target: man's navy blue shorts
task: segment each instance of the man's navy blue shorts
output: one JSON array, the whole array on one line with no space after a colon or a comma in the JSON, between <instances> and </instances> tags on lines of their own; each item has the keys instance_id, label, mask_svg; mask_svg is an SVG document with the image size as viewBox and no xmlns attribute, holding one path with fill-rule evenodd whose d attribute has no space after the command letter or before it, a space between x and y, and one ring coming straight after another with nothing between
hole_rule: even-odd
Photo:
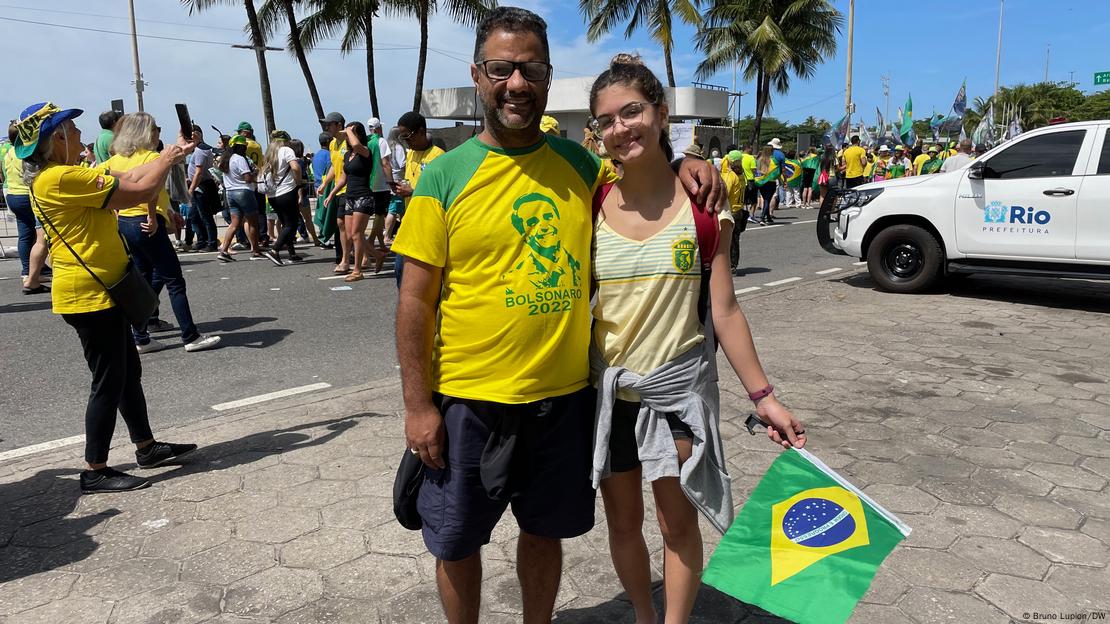
<instances>
[{"instance_id":1,"label":"man's navy blue shorts","mask_svg":"<svg viewBox=\"0 0 1110 624\"><path fill-rule=\"evenodd\" d=\"M444 397L440 406L446 431L444 458L447 465L444 470L428 469L418 496L417 509L423 521L423 538L428 549L437 559L454 561L467 558L489 542L492 531L510 503L521 532L559 540L583 535L594 526L595 492L589 480L596 390L588 386L574 393L525 404L508 404ZM502 462L501 468L507 480L506 495L498 499L487 493L491 470L487 445L494 446L508 424L513 431L515 440L511 462ZM487 458L485 484L482 479L484 454Z\"/></svg>"}]
</instances>

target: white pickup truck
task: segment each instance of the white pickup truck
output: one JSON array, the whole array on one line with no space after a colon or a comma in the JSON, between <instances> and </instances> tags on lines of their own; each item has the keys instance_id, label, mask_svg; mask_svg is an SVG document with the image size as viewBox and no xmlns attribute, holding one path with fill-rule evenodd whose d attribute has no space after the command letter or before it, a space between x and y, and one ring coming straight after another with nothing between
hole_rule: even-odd
<instances>
[{"instance_id":1,"label":"white pickup truck","mask_svg":"<svg viewBox=\"0 0 1110 624\"><path fill-rule=\"evenodd\" d=\"M930 288L948 274L984 273L1110 279L1110 120L1061 124L1033 130L996 147L957 171L873 183L828 194L818 216L818 240L827 251L865 259L871 276L881 290L903 293L919 292Z\"/></svg>"}]
</instances>

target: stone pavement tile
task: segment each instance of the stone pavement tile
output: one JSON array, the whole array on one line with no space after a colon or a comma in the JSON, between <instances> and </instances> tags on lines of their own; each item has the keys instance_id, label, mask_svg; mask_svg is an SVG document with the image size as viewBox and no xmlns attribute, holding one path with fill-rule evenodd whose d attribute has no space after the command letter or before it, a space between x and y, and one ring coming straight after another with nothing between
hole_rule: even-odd
<instances>
[{"instance_id":1,"label":"stone pavement tile","mask_svg":"<svg viewBox=\"0 0 1110 624\"><path fill-rule=\"evenodd\" d=\"M329 597L325 597L277 619L275 624L365 624L369 622L379 622L379 603L371 601ZM434 617L419 619L397 619L397 624L414 624L418 622L436 622L443 618L442 611L430 612ZM434 600L434 607L439 610L438 594L434 594L434 587L431 595ZM396 601L404 601L406 596L412 596L411 592L398 597ZM383 618L380 622L392 622ZM416 594L415 599L422 598Z\"/></svg>"},{"instance_id":2,"label":"stone pavement tile","mask_svg":"<svg viewBox=\"0 0 1110 624\"><path fill-rule=\"evenodd\" d=\"M1048 497L1085 515L1098 517L1110 520L1110 490L1095 492L1061 486L1057 486Z\"/></svg>"},{"instance_id":3,"label":"stone pavement tile","mask_svg":"<svg viewBox=\"0 0 1110 624\"><path fill-rule=\"evenodd\" d=\"M955 451L954 456L972 462L981 467L990 468L1012 468L1019 469L1032 463L1027 459L1007 450L976 446L963 446Z\"/></svg>"},{"instance_id":4,"label":"stone pavement tile","mask_svg":"<svg viewBox=\"0 0 1110 624\"><path fill-rule=\"evenodd\" d=\"M422 536L421 531L412 531L404 528L397 521L387 521L374 529L369 539L369 545L372 552L393 555L401 555L415 557L427 552Z\"/></svg>"},{"instance_id":5,"label":"stone pavement tile","mask_svg":"<svg viewBox=\"0 0 1110 624\"><path fill-rule=\"evenodd\" d=\"M111 624L145 624L149 622L180 624L194 624L205 621L218 615L221 610L222 589L217 587L184 582L174 584L132 596L117 603L112 616Z\"/></svg>"},{"instance_id":6,"label":"stone pavement tile","mask_svg":"<svg viewBox=\"0 0 1110 624\"><path fill-rule=\"evenodd\" d=\"M1049 573L1045 580L1048 584L1073 601L1074 610L1103 610L1110 611L1110 595L1107 591L1108 583L1107 579L1108 573L1106 569L1083 567L1079 566L1057 565Z\"/></svg>"},{"instance_id":7,"label":"stone pavement tile","mask_svg":"<svg viewBox=\"0 0 1110 624\"><path fill-rule=\"evenodd\" d=\"M1104 567L1110 562L1110 548L1094 538L1078 532L1039 527L1026 527L1019 536L1018 540L1036 550L1052 561L1057 563Z\"/></svg>"},{"instance_id":8,"label":"stone pavement tile","mask_svg":"<svg viewBox=\"0 0 1110 624\"><path fill-rule=\"evenodd\" d=\"M913 587L928 587L956 591L969 591L984 573L972 563L960 558L951 552L901 546L893 551L884 564Z\"/></svg>"},{"instance_id":9,"label":"stone pavement tile","mask_svg":"<svg viewBox=\"0 0 1110 624\"><path fill-rule=\"evenodd\" d=\"M1074 529L1078 527L1082 519L1081 515L1075 510L1043 497L1036 497L1013 495L1006 495L999 498L994 505L994 508L1028 525L1036 525L1069 529Z\"/></svg>"},{"instance_id":10,"label":"stone pavement tile","mask_svg":"<svg viewBox=\"0 0 1110 624\"><path fill-rule=\"evenodd\" d=\"M902 512L898 513L899 518L912 528L912 532L904 542L906 546L943 550L949 547L958 538L957 525L952 520L936 514L936 510L930 514L913 514Z\"/></svg>"},{"instance_id":11,"label":"stone pavement tile","mask_svg":"<svg viewBox=\"0 0 1110 624\"><path fill-rule=\"evenodd\" d=\"M1070 465L1074 465L1081 457L1075 452L1058 445L1042 442L1013 442L1007 448L1015 453L1028 459Z\"/></svg>"},{"instance_id":12,"label":"stone pavement tile","mask_svg":"<svg viewBox=\"0 0 1110 624\"><path fill-rule=\"evenodd\" d=\"M1022 470L1007 469L981 468L974 475L975 482L983 487L1000 492L1036 496L1045 496L1055 487L1053 483Z\"/></svg>"},{"instance_id":13,"label":"stone pavement tile","mask_svg":"<svg viewBox=\"0 0 1110 624\"><path fill-rule=\"evenodd\" d=\"M984 486L973 480L964 479L960 480L950 480L931 477L926 477L916 486L943 502L961 505L989 505L1001 496L998 491Z\"/></svg>"},{"instance_id":14,"label":"stone pavement tile","mask_svg":"<svg viewBox=\"0 0 1110 624\"><path fill-rule=\"evenodd\" d=\"M326 570L366 554L369 550L366 533L359 531L326 527L298 537L281 547L280 558L283 566L319 570Z\"/></svg>"},{"instance_id":15,"label":"stone pavement tile","mask_svg":"<svg viewBox=\"0 0 1110 624\"><path fill-rule=\"evenodd\" d=\"M976 466L968 461L952 457L935 457L918 455L905 458L900 464L908 469L913 471L919 475L951 479L968 478L976 471ZM945 435L949 434L946 430Z\"/></svg>"},{"instance_id":16,"label":"stone pavement tile","mask_svg":"<svg viewBox=\"0 0 1110 624\"><path fill-rule=\"evenodd\" d=\"M1094 437L1083 437L1067 435L1061 435L1055 442L1056 445L1084 456L1092 456L1106 458L1110 458L1110 445L1104 440Z\"/></svg>"},{"instance_id":17,"label":"stone pavement tile","mask_svg":"<svg viewBox=\"0 0 1110 624\"><path fill-rule=\"evenodd\" d=\"M319 508L354 496L356 491L355 483L348 481L341 481L317 479L311 482L284 489L278 493L279 504L286 507Z\"/></svg>"},{"instance_id":18,"label":"stone pavement tile","mask_svg":"<svg viewBox=\"0 0 1110 624\"><path fill-rule=\"evenodd\" d=\"M322 508L321 513L323 525L328 526L369 531L374 527L393 521L392 499L367 496L356 496L332 504Z\"/></svg>"},{"instance_id":19,"label":"stone pavement tile","mask_svg":"<svg viewBox=\"0 0 1110 624\"><path fill-rule=\"evenodd\" d=\"M857 605L852 614L850 621L854 624L912 624L913 620L895 606L882 605L862 603Z\"/></svg>"},{"instance_id":20,"label":"stone pavement tile","mask_svg":"<svg viewBox=\"0 0 1110 624\"><path fill-rule=\"evenodd\" d=\"M975 593L982 597L1000 609L1013 619L1024 622L1033 621L1031 614L1058 614L1073 610L1075 601L1066 597L1047 583L1003 574L991 574L975 588Z\"/></svg>"},{"instance_id":21,"label":"stone pavement tile","mask_svg":"<svg viewBox=\"0 0 1110 624\"><path fill-rule=\"evenodd\" d=\"M865 487L864 492L881 503L884 507L893 512L928 513L939 505L940 501L928 493L917 487L887 484L881 483Z\"/></svg>"},{"instance_id":22,"label":"stone pavement tile","mask_svg":"<svg viewBox=\"0 0 1110 624\"><path fill-rule=\"evenodd\" d=\"M226 611L241 615L273 619L293 610L298 609L321 598L323 594L323 582L318 571L277 567L273 567L231 584L225 592L224 607Z\"/></svg>"},{"instance_id":23,"label":"stone pavement tile","mask_svg":"<svg viewBox=\"0 0 1110 624\"><path fill-rule=\"evenodd\" d=\"M1103 489L1107 484L1107 479L1083 468L1049 463L1034 463L1024 469L1056 485L1060 485L1087 490L1097 491ZM1091 461L1091 457L1084 461Z\"/></svg>"},{"instance_id":24,"label":"stone pavement tile","mask_svg":"<svg viewBox=\"0 0 1110 624\"><path fill-rule=\"evenodd\" d=\"M1097 518L1090 517L1085 520L1080 530L1084 533L1102 541L1105 544L1110 545L1110 520L1106 520Z\"/></svg>"},{"instance_id":25,"label":"stone pavement tile","mask_svg":"<svg viewBox=\"0 0 1110 624\"><path fill-rule=\"evenodd\" d=\"M951 550L960 557L969 561L979 568L989 572L1001 572L1037 580L1043 579L1052 563L1040 553L1017 541L983 536L961 537Z\"/></svg>"},{"instance_id":26,"label":"stone pavement tile","mask_svg":"<svg viewBox=\"0 0 1110 624\"><path fill-rule=\"evenodd\" d=\"M190 557L183 562L181 573L181 580L220 585L225 585L273 566L277 563L274 547L269 545L233 539L205 552Z\"/></svg>"},{"instance_id":27,"label":"stone pavement tile","mask_svg":"<svg viewBox=\"0 0 1110 624\"><path fill-rule=\"evenodd\" d=\"M277 492L233 492L196 504L196 518L204 520L236 520L271 510L277 506Z\"/></svg>"},{"instance_id":28,"label":"stone pavement tile","mask_svg":"<svg viewBox=\"0 0 1110 624\"><path fill-rule=\"evenodd\" d=\"M24 611L9 617L0 617L0 622L7 624L106 624L112 611L112 603L84 597L72 596L65 600L55 602Z\"/></svg>"},{"instance_id":29,"label":"stone pavement tile","mask_svg":"<svg viewBox=\"0 0 1110 624\"><path fill-rule=\"evenodd\" d=\"M132 503L124 507L122 512L111 518L105 531L105 535L137 537L144 537L193 520L197 518L197 505L189 502L159 502L154 504ZM154 487L147 489L157 491Z\"/></svg>"},{"instance_id":30,"label":"stone pavement tile","mask_svg":"<svg viewBox=\"0 0 1110 624\"><path fill-rule=\"evenodd\" d=\"M891 605L895 603L910 589L910 585L893 571L890 566L884 562L876 573L868 590L861 599L862 602L886 605ZM914 532L918 531L915 527Z\"/></svg>"},{"instance_id":31,"label":"stone pavement tile","mask_svg":"<svg viewBox=\"0 0 1110 624\"><path fill-rule=\"evenodd\" d=\"M138 593L172 584L177 580L179 564L168 559L158 558L136 558L126 560L97 572L82 575L80 580L76 583L73 590L74 594L111 600L119 600Z\"/></svg>"},{"instance_id":32,"label":"stone pavement tile","mask_svg":"<svg viewBox=\"0 0 1110 624\"><path fill-rule=\"evenodd\" d=\"M73 586L78 579L78 575L49 571L8 581L0 585L0 616L9 615L65 598L70 592Z\"/></svg>"},{"instance_id":33,"label":"stone pavement tile","mask_svg":"<svg viewBox=\"0 0 1110 624\"><path fill-rule=\"evenodd\" d=\"M239 518L234 524L235 537L245 540L273 544L283 543L315 530L321 525L320 514L316 509L304 509L288 507L278 507Z\"/></svg>"},{"instance_id":34,"label":"stone pavement tile","mask_svg":"<svg viewBox=\"0 0 1110 624\"><path fill-rule=\"evenodd\" d=\"M181 560L225 542L231 538L232 528L230 523L214 521L192 521L171 527L157 534L145 538L140 554L144 557L161 557L169 559Z\"/></svg>"},{"instance_id":35,"label":"stone pavement tile","mask_svg":"<svg viewBox=\"0 0 1110 624\"><path fill-rule=\"evenodd\" d=\"M966 593L951 592L923 587L915 587L909 591L897 605L903 613L919 624L937 624L942 622L986 624L1009 624L1010 618L992 605L980 598Z\"/></svg>"},{"instance_id":36,"label":"stone pavement tile","mask_svg":"<svg viewBox=\"0 0 1110 624\"><path fill-rule=\"evenodd\" d=\"M172 479L166 482L163 488L163 501L173 501L200 502L239 490L241 477L237 475L214 472L191 475L186 479Z\"/></svg>"},{"instance_id":37,"label":"stone pavement tile","mask_svg":"<svg viewBox=\"0 0 1110 624\"><path fill-rule=\"evenodd\" d=\"M1039 419L1035 425L998 421L994 422L987 427L987 431L999 436L1008 442L1028 442L1051 443L1060 433L1053 428L1041 426L1041 422Z\"/></svg>"},{"instance_id":38,"label":"stone pavement tile","mask_svg":"<svg viewBox=\"0 0 1110 624\"><path fill-rule=\"evenodd\" d=\"M247 492L278 492L299 485L311 482L318 477L318 468L314 466L309 466L286 464L277 464L260 470L249 473L243 476L242 491Z\"/></svg>"},{"instance_id":39,"label":"stone pavement tile","mask_svg":"<svg viewBox=\"0 0 1110 624\"><path fill-rule=\"evenodd\" d=\"M70 544L45 551L36 551L41 560L42 569L81 573L92 572L138 556L144 540L140 537L100 535L84 543ZM0 578L5 573L0 571Z\"/></svg>"},{"instance_id":40,"label":"stone pavement tile","mask_svg":"<svg viewBox=\"0 0 1110 624\"><path fill-rule=\"evenodd\" d=\"M944 437L964 445L973 445L993 449L1003 449L1012 439L991 429L995 426L1003 423L991 423L987 422L986 429L974 429L955 424L943 432Z\"/></svg>"},{"instance_id":41,"label":"stone pavement tile","mask_svg":"<svg viewBox=\"0 0 1110 624\"><path fill-rule=\"evenodd\" d=\"M420 574L414 558L371 553L352 561L348 562L323 573L325 592L328 597L350 598L382 602L419 584Z\"/></svg>"}]
</instances>

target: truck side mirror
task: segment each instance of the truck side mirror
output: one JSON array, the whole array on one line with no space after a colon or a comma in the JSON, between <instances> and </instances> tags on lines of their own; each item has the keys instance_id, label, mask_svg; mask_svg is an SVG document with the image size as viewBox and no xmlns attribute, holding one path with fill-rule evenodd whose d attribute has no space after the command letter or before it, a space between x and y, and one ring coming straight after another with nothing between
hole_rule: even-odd
<instances>
[{"instance_id":1,"label":"truck side mirror","mask_svg":"<svg viewBox=\"0 0 1110 624\"><path fill-rule=\"evenodd\" d=\"M975 162L969 167L968 178L971 179L980 180L984 178L984 171L986 167L986 163L981 160Z\"/></svg>"}]
</instances>

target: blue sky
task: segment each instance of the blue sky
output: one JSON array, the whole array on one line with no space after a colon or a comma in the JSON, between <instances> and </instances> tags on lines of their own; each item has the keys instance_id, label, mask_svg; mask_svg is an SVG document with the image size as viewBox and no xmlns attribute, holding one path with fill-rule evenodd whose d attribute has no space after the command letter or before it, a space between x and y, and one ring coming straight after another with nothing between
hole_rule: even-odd
<instances>
[{"instance_id":1,"label":"blue sky","mask_svg":"<svg viewBox=\"0 0 1110 624\"><path fill-rule=\"evenodd\" d=\"M934 108L945 113L965 77L970 101L993 90L998 13L998 0L934 0L925 6L876 0L857 0L853 98L867 121L873 121L876 106L886 108L879 76L890 74L891 115L912 91L916 117L924 117ZM45 99L91 112L79 122L88 138L97 130L94 117L112 98L124 97L128 110L135 110L129 36L58 27L124 32L128 30L126 1L108 0L94 5L82 0L0 0L0 56L6 60L5 88L0 90L0 109L12 119L27 104ZM241 29L246 13L234 3L191 18L175 0L136 0L140 34L211 42L201 43L142 38L139 45L147 88L145 107L172 128L173 102L186 101L197 120L226 130L245 118L263 127L256 69L252 53L226 45L245 42ZM1001 84L1038 81L1044 78L1046 44L1051 44L1049 79L1066 81L1072 72L1081 89L1093 91L1092 73L1110 69L1106 32L1110 31L1110 3L1087 0L1006 0ZM656 45L641 32L626 42L618 32L595 44L587 43L577 2L524 0L521 4L542 14L549 22L556 76L593 75L617 52L636 50L663 76L663 61ZM418 29L412 20L385 17L376 23L379 98L385 123L392 124L412 103ZM828 60L810 81L794 80L790 93L776 96L770 114L795 122L812 115L833 120L842 115L846 57L846 27L836 57ZM340 110L351 120L370 117L362 52L344 56L332 49L311 52L310 61L327 110ZM310 140L318 129L299 67L287 52L268 54L278 125ZM473 31L436 16L431 23L431 47L425 87L468 85L467 62L473 46ZM674 63L679 84L692 80L699 56L693 45L693 29L678 28ZM725 71L707 82L732 87L732 73ZM751 114L754 100L750 94L741 100L741 115ZM751 85L739 80L740 91L752 92ZM847 0L833 2L846 13ZM31 24L11 19L55 24ZM320 47L338 47L334 41Z\"/></svg>"}]
</instances>

